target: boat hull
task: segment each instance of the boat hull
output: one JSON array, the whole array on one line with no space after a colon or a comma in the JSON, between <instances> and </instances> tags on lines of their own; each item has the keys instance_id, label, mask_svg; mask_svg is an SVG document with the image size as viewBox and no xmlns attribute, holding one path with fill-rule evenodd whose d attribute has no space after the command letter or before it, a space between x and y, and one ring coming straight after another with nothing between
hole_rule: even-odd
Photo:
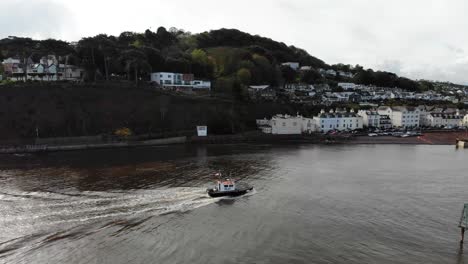
<instances>
[{"instance_id":1,"label":"boat hull","mask_svg":"<svg viewBox=\"0 0 468 264\"><path fill-rule=\"evenodd\" d=\"M207 191L209 196L212 197L225 197L225 196L229 197L233 197L245 195L247 193L253 190L253 187L249 187L249 188L242 189L231 191L220 192L212 189L208 189Z\"/></svg>"}]
</instances>

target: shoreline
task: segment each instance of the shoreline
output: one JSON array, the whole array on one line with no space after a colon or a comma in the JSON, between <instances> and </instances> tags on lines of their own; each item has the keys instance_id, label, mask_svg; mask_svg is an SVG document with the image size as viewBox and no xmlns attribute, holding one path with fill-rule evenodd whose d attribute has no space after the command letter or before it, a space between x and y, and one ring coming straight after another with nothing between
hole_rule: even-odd
<instances>
[{"instance_id":1,"label":"shoreline","mask_svg":"<svg viewBox=\"0 0 468 264\"><path fill-rule=\"evenodd\" d=\"M269 135L256 132L252 132L243 134L225 135L217 135L205 137L175 137L149 140L130 142L96 143L69 144L49 145L44 144L12 146L0 147L0 154L46 153L51 152L100 149L109 149L132 148L171 145L216 145L242 143L249 143L253 144L257 143L264 144L305 144L328 145L448 145L456 146L456 140L466 135L466 132L450 131L444 132L427 132L421 136L403 138L399 137L387 136L371 137L363 135L353 136L345 135L333 136L317 134L309 135Z\"/></svg>"}]
</instances>

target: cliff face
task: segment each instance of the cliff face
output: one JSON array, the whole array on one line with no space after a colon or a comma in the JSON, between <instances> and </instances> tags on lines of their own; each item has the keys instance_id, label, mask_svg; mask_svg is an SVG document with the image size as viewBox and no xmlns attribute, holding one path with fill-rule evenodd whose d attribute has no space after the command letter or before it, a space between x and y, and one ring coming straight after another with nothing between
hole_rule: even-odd
<instances>
[{"instance_id":1,"label":"cliff face","mask_svg":"<svg viewBox=\"0 0 468 264\"><path fill-rule=\"evenodd\" d=\"M122 127L128 127L136 134L184 131L195 131L195 125L208 125L211 133L219 134L234 133L255 128L255 119L279 113L294 113L295 109L285 105L263 104L253 104L210 98L194 97L164 93L144 88L137 88L130 84L123 83L77 84L60 83L52 84L32 83L0 86L0 140L10 140L36 137L36 127L40 137L84 136L88 135L109 134Z\"/></svg>"}]
</instances>

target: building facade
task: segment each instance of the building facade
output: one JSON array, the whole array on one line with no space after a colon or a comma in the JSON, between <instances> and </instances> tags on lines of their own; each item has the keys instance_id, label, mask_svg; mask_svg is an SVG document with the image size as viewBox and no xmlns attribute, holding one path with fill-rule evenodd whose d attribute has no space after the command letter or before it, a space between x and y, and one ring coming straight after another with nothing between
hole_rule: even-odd
<instances>
[{"instance_id":1,"label":"building facade","mask_svg":"<svg viewBox=\"0 0 468 264\"><path fill-rule=\"evenodd\" d=\"M380 116L378 112L377 111L367 110L359 110L357 114L363 118L363 125L364 127L373 128L381 128L380 123Z\"/></svg>"},{"instance_id":2,"label":"building facade","mask_svg":"<svg viewBox=\"0 0 468 264\"><path fill-rule=\"evenodd\" d=\"M150 80L155 83L164 88L185 88L194 90L211 89L211 82L203 80L195 80L194 75L192 74L187 74L167 72L155 72L150 75Z\"/></svg>"},{"instance_id":3,"label":"building facade","mask_svg":"<svg viewBox=\"0 0 468 264\"><path fill-rule=\"evenodd\" d=\"M319 132L326 132L334 130L341 131L363 129L363 118L355 113L352 109L351 112L335 112L332 110L328 113L322 110L319 115L314 117L315 123Z\"/></svg>"},{"instance_id":4,"label":"building facade","mask_svg":"<svg viewBox=\"0 0 468 264\"><path fill-rule=\"evenodd\" d=\"M387 115L390 117L393 127L402 128L414 128L420 126L420 112L418 108L412 107L395 107L383 106L378 108L378 113L381 115Z\"/></svg>"}]
</instances>

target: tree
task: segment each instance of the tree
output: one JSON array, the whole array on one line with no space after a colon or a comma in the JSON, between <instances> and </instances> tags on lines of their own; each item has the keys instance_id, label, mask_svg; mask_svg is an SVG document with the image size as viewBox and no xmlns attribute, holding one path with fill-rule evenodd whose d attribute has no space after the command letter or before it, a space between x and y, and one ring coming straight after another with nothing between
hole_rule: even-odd
<instances>
[{"instance_id":1,"label":"tree","mask_svg":"<svg viewBox=\"0 0 468 264\"><path fill-rule=\"evenodd\" d=\"M313 84L315 83L322 78L321 74L317 71L315 69L311 69L311 70L306 71L302 73L301 79L301 83L302 82L309 84Z\"/></svg>"},{"instance_id":2,"label":"tree","mask_svg":"<svg viewBox=\"0 0 468 264\"><path fill-rule=\"evenodd\" d=\"M204 51L200 49L196 49L191 52L191 56L192 60L196 63L198 63L201 65L205 65L209 63L208 57L205 51Z\"/></svg>"},{"instance_id":3,"label":"tree","mask_svg":"<svg viewBox=\"0 0 468 264\"><path fill-rule=\"evenodd\" d=\"M297 72L292 69L291 67L287 66L281 66L282 77L286 83L291 83L295 81L296 79Z\"/></svg>"},{"instance_id":4,"label":"tree","mask_svg":"<svg viewBox=\"0 0 468 264\"><path fill-rule=\"evenodd\" d=\"M125 64L125 68L128 74L128 77L130 77L130 70L132 69L134 70L135 84L138 85L139 75L143 72L149 73L151 71L151 67L149 64L145 53L138 49L130 49L122 52L120 56L121 62L122 60Z\"/></svg>"},{"instance_id":5,"label":"tree","mask_svg":"<svg viewBox=\"0 0 468 264\"><path fill-rule=\"evenodd\" d=\"M251 80L251 75L250 70L246 69L247 68L243 68L237 71L237 77L239 81L242 85L249 85Z\"/></svg>"}]
</instances>

